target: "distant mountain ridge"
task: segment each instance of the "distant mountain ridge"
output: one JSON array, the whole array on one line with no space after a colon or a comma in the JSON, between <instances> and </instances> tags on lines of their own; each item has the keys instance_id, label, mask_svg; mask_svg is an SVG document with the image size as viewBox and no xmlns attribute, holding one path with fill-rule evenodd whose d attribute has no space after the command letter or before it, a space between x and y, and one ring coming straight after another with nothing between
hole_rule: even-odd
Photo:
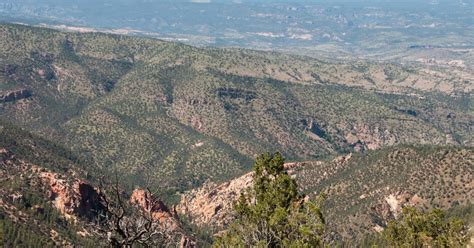
<instances>
[{"instance_id":1,"label":"distant mountain ridge","mask_svg":"<svg viewBox=\"0 0 474 248\"><path fill-rule=\"evenodd\" d=\"M30 1L16 0L3 0L0 4L0 20L19 21L27 23L72 26L79 30L100 29L125 34L133 34L166 38L195 45L210 46L237 46L245 48L270 49L301 49L314 52L323 48L328 48L339 55L350 54L362 55L367 53L380 54L403 49L412 45L420 44L465 47L472 41L472 23L469 19L472 3L468 1L369 1L365 0L343 1L221 1L165 1L161 0L145 1L123 0L112 4L108 1L88 1L66 2L54 0ZM449 37L443 34L449 32Z\"/></svg>"},{"instance_id":2,"label":"distant mountain ridge","mask_svg":"<svg viewBox=\"0 0 474 248\"><path fill-rule=\"evenodd\" d=\"M255 154L270 150L281 150L286 157L297 160L315 159L351 151L372 149L404 143L447 144L473 145L474 140L472 135L473 105L470 91L472 84L459 85L412 68L362 62L353 64L329 63L305 57L238 49L203 49L150 39L95 33L72 33L3 23L0 27L0 94L20 89L31 91L31 97L0 103L0 115L42 136L63 143L77 153L90 157L96 166L125 174L131 183L144 184L145 175L153 176L156 185L169 192L193 188L206 180L221 181L247 172ZM439 92L446 86L452 96Z\"/></svg>"}]
</instances>

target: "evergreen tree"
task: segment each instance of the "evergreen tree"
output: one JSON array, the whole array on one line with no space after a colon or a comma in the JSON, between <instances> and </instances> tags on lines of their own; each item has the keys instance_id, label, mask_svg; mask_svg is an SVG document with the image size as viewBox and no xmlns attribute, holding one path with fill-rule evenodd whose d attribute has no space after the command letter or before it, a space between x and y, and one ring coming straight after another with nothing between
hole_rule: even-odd
<instances>
[{"instance_id":1,"label":"evergreen tree","mask_svg":"<svg viewBox=\"0 0 474 248\"><path fill-rule=\"evenodd\" d=\"M424 213L416 210L415 208L408 207L403 209L403 215L399 220L390 222L383 235L386 240L392 247L465 247L468 240L468 231L463 221L453 218L446 218L445 213L439 209L435 209L429 212Z\"/></svg>"},{"instance_id":2,"label":"evergreen tree","mask_svg":"<svg viewBox=\"0 0 474 248\"><path fill-rule=\"evenodd\" d=\"M284 160L279 153L273 154L268 153L257 157L254 167L254 186L248 193L241 195L234 208L236 220L222 237L218 238L215 244L216 247L322 247L322 237L324 229L324 219L320 210L320 202L311 202L303 195L299 194L296 182L286 171L284 167Z\"/></svg>"}]
</instances>

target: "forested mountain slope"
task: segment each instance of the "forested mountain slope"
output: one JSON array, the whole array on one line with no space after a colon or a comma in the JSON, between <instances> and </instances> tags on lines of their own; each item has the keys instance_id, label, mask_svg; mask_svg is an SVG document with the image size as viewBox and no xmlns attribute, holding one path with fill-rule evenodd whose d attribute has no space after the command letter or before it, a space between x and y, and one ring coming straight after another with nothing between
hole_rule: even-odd
<instances>
[{"instance_id":1,"label":"forested mountain slope","mask_svg":"<svg viewBox=\"0 0 474 248\"><path fill-rule=\"evenodd\" d=\"M350 151L371 149L403 143L444 144L473 145L473 105L469 84L459 86L441 78L423 74L415 68L366 63L346 64L328 63L309 58L237 49L201 49L179 44L150 39L95 33L70 33L10 24L1 24L0 31L0 115L40 135L61 143L79 154L89 157L96 166L119 172L133 183L144 184L144 174L154 178L153 184L169 191L191 188L207 180L220 181L242 174L248 170L254 155L266 151L280 151L288 158L298 160L315 159ZM456 92L455 96L443 93L444 86Z\"/></svg>"},{"instance_id":2,"label":"forested mountain slope","mask_svg":"<svg viewBox=\"0 0 474 248\"><path fill-rule=\"evenodd\" d=\"M61 146L32 134L0 119L0 247L49 247L68 246L75 244L90 247L95 241L95 237L86 237L79 233L84 231L82 222L74 222L64 217L67 210L69 214L78 213L81 206L85 210L84 203L80 206L74 205L93 190L85 182L78 179L83 178L90 178L83 168L87 164L87 169L93 172L94 168L82 158L77 156ZM74 182L79 188L70 187Z\"/></svg>"},{"instance_id":3,"label":"forested mountain slope","mask_svg":"<svg viewBox=\"0 0 474 248\"><path fill-rule=\"evenodd\" d=\"M398 145L364 153L351 154L324 161L311 161L286 164L287 172L297 180L300 192L304 192L313 199L323 193L326 197L322 208L326 223L326 235L328 240L344 241L350 246L360 246L369 235L382 231L389 221L400 216L403 207L412 206L423 209L441 208L462 218L470 225L474 226L474 152L472 148L423 145L414 146L408 145ZM233 215L232 211L233 203L238 200L240 195L252 186L252 172L221 184L209 182L198 188L183 194L181 201L177 208L183 215L188 215L198 225L211 227L217 232L230 223Z\"/></svg>"}]
</instances>

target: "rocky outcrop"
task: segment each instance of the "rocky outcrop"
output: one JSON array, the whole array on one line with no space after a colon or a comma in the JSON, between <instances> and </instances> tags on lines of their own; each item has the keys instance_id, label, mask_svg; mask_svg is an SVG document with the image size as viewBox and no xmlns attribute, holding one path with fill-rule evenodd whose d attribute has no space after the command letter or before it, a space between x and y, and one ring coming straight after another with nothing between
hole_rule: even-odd
<instances>
[{"instance_id":1,"label":"rocky outcrop","mask_svg":"<svg viewBox=\"0 0 474 248\"><path fill-rule=\"evenodd\" d=\"M196 247L196 243L194 239L190 237L184 232L180 226L176 212L170 211L168 207L160 200L155 197L149 192L145 190L141 189L135 189L132 194L130 198L130 204L137 206L145 211L150 214L151 218L155 221L157 221L162 228L167 232L174 233L181 236L180 245L179 247L183 248L187 248Z\"/></svg>"},{"instance_id":2,"label":"rocky outcrop","mask_svg":"<svg viewBox=\"0 0 474 248\"><path fill-rule=\"evenodd\" d=\"M370 150L374 150L387 145L395 145L396 141L395 137L389 130L378 127L379 126L372 127L366 124L358 124L353 127L350 133L347 133L345 136L346 141L349 145L353 147L355 151Z\"/></svg>"},{"instance_id":3,"label":"rocky outcrop","mask_svg":"<svg viewBox=\"0 0 474 248\"><path fill-rule=\"evenodd\" d=\"M416 194L404 193L400 193L400 192L396 194L391 194L384 198L386 204L390 207L390 211L394 218L398 218L401 214L402 213L402 209L407 206L418 206L423 205L427 202L425 200L421 198Z\"/></svg>"},{"instance_id":4,"label":"rocky outcrop","mask_svg":"<svg viewBox=\"0 0 474 248\"><path fill-rule=\"evenodd\" d=\"M46 193L48 198L56 209L68 219L75 219L78 217L89 219L95 218L97 213L105 209L97 189L92 186L89 182L78 178L72 174L67 176L62 174L53 172L40 166L34 165L17 158L13 152L7 149L0 147L0 176L8 175L13 181L15 177L23 178L28 177L29 185L33 187L42 186L37 188ZM11 196L12 200L16 200L17 196Z\"/></svg>"},{"instance_id":5,"label":"rocky outcrop","mask_svg":"<svg viewBox=\"0 0 474 248\"><path fill-rule=\"evenodd\" d=\"M41 172L40 175L41 180L49 187L48 191L48 195L53 204L66 218L73 219L80 217L92 219L101 211L104 209L100 196L97 190L85 180L75 179L68 180L63 178L59 174L50 172Z\"/></svg>"},{"instance_id":6,"label":"rocky outcrop","mask_svg":"<svg viewBox=\"0 0 474 248\"><path fill-rule=\"evenodd\" d=\"M374 225L373 229L378 232L384 229L382 228L387 225L388 221L399 218L402 213L402 208L409 206L414 206L423 207L427 202L416 194L412 194L404 192L396 192L398 193L390 194L384 197L383 201L376 205L371 208L371 218Z\"/></svg>"},{"instance_id":7,"label":"rocky outcrop","mask_svg":"<svg viewBox=\"0 0 474 248\"><path fill-rule=\"evenodd\" d=\"M0 93L0 103L10 102L19 100L27 98L32 96L32 94L29 90L25 89L19 89L21 90L16 90L3 93Z\"/></svg>"},{"instance_id":8,"label":"rocky outcrop","mask_svg":"<svg viewBox=\"0 0 474 248\"><path fill-rule=\"evenodd\" d=\"M230 213L232 208L233 203L245 190L251 186L253 175L253 173L248 173L243 176L222 184L218 184L210 182L206 182L201 188L193 190L188 193L183 195L180 202L176 208L177 212L186 215L190 216L194 223L198 225L218 226L219 227L227 225L231 219Z\"/></svg>"},{"instance_id":9,"label":"rocky outcrop","mask_svg":"<svg viewBox=\"0 0 474 248\"><path fill-rule=\"evenodd\" d=\"M176 211L180 214L190 217L193 223L199 226L210 226L219 229L226 226L233 220L232 213L233 204L239 197L243 193L252 187L253 177L253 172L251 172L229 181L219 184L211 182L207 182L201 187L185 193L181 196L181 201L176 207ZM352 158L352 153L345 156L339 156L330 162L330 168L321 173L311 178L315 184L331 176L347 166ZM285 164L285 168L288 173L297 180L300 175L300 170L306 166L317 167L321 166L326 162L320 161L309 161L307 162L294 162Z\"/></svg>"},{"instance_id":10,"label":"rocky outcrop","mask_svg":"<svg viewBox=\"0 0 474 248\"><path fill-rule=\"evenodd\" d=\"M99 213L105 213L105 199L103 194L89 182L79 178L77 173L72 171L65 173L57 173L43 167L29 163L16 157L15 153L7 149L0 147L0 176L1 180L20 181L24 182L19 190L8 187L0 187L0 212L7 214L13 220L26 223L35 214L41 215L45 214L45 205L28 205L31 211L22 212L14 205L28 203L29 196L23 192L32 192L35 196L45 198L60 214L73 223L78 224L78 227L85 225L93 229L84 229L86 233L80 234L85 237L96 234L93 228ZM163 202L153 196L147 191L137 188L130 197L130 203L147 212L154 221L153 225L160 227L160 232L162 231L180 247L196 247L196 241L182 226L175 211L170 210ZM59 247L65 247L62 243L62 236L57 232L51 237ZM44 234L54 231L49 226L44 228ZM38 222L38 226L44 224Z\"/></svg>"},{"instance_id":11,"label":"rocky outcrop","mask_svg":"<svg viewBox=\"0 0 474 248\"><path fill-rule=\"evenodd\" d=\"M303 127L303 131L304 129L307 133L308 131L307 135L315 139L326 139L327 135L326 133L321 126L317 121L311 118L307 119L303 119L299 120L300 123Z\"/></svg>"},{"instance_id":12,"label":"rocky outcrop","mask_svg":"<svg viewBox=\"0 0 474 248\"><path fill-rule=\"evenodd\" d=\"M176 218L175 220L176 215L172 213L166 205L160 200L151 195L148 191L141 189L135 189L132 194L130 198L130 203L133 205L139 206L140 208L149 213L150 213L153 220L158 221L162 225L169 229L177 229L178 225Z\"/></svg>"},{"instance_id":13,"label":"rocky outcrop","mask_svg":"<svg viewBox=\"0 0 474 248\"><path fill-rule=\"evenodd\" d=\"M196 225L206 225L216 227L223 227L230 223L232 219L231 214L234 202L240 197L240 195L252 186L253 176L253 171L242 176L221 184L217 184L212 182L206 182L202 187L183 194L180 202L176 207L176 211L181 214L189 216ZM294 169L305 165L304 161L295 163L286 163L285 167L289 174L292 174Z\"/></svg>"}]
</instances>

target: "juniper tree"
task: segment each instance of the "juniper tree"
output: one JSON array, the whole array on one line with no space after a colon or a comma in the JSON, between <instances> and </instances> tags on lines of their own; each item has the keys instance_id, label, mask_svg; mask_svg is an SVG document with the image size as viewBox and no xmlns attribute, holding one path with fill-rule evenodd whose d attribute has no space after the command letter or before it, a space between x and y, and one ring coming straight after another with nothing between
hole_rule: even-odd
<instances>
[{"instance_id":1,"label":"juniper tree","mask_svg":"<svg viewBox=\"0 0 474 248\"><path fill-rule=\"evenodd\" d=\"M384 238L389 245L393 247L464 247L468 241L468 231L464 222L459 219L453 218L447 218L445 214L442 210L436 209L424 213L411 207L403 208L403 214L400 219L390 222L383 234Z\"/></svg>"},{"instance_id":2,"label":"juniper tree","mask_svg":"<svg viewBox=\"0 0 474 248\"><path fill-rule=\"evenodd\" d=\"M253 188L240 196L234 207L235 221L226 233L216 241L215 247L322 247L322 236L324 229L324 219L320 210L320 202L309 201L305 196L299 193L296 181L288 174L284 167L284 160L280 153L272 154L267 153L257 157L254 167L254 180Z\"/></svg>"}]
</instances>

